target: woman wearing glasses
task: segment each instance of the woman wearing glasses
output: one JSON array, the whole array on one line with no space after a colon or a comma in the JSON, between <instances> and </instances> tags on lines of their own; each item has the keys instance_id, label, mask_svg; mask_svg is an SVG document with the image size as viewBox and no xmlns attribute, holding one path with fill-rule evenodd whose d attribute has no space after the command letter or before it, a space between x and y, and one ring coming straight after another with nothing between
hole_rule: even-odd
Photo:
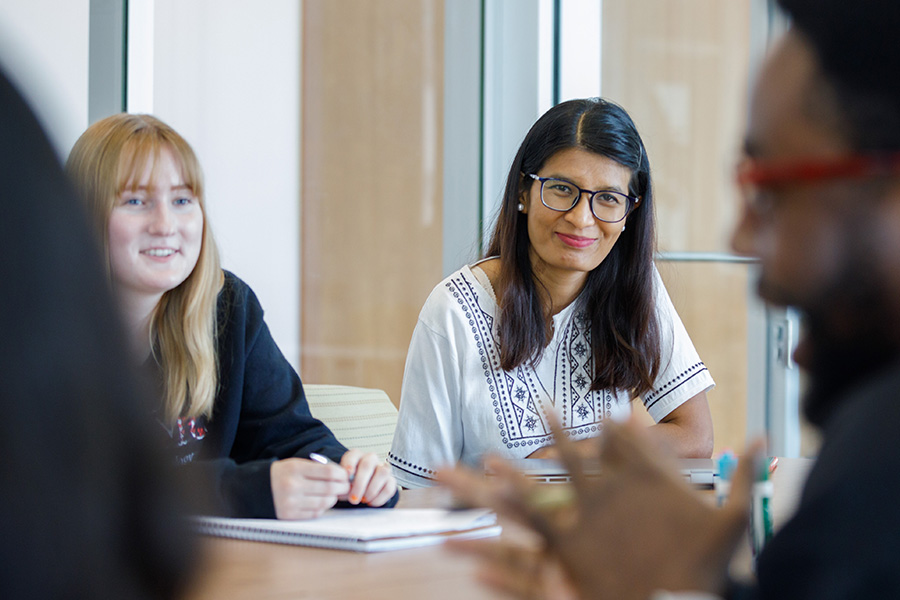
<instances>
[{"instance_id":1,"label":"woman wearing glasses","mask_svg":"<svg viewBox=\"0 0 900 600\"><path fill-rule=\"evenodd\" d=\"M510 168L500 212L485 260L455 272L437 286L424 305L410 345L402 387L399 420L389 458L396 478L404 488L433 485L436 469L459 462L476 467L488 451L510 458L547 457L554 455L547 414L553 411L571 439L582 440L599 435L604 419L625 417L638 397L657 424L650 430L679 457L710 457L714 436L705 392L714 384L674 309L653 264L655 236L650 169L644 145L629 115L618 105L598 98L564 102L545 113L528 132Z\"/></svg>"},{"instance_id":2,"label":"woman wearing glasses","mask_svg":"<svg viewBox=\"0 0 900 600\"><path fill-rule=\"evenodd\" d=\"M222 268L206 211L201 169L193 150L180 135L164 123L149 115L117 114L94 123L78 139L68 159L67 169L87 204L106 257L110 284L122 310L134 355L158 386L158 420L169 432L177 462L188 463L200 482L211 486L221 512L245 517L312 518L344 499L353 505L382 506L396 502L396 481L376 455L344 448L325 425L311 416L299 377L278 349L263 319L263 311L250 286ZM314 452L340 463L340 467L308 460Z\"/></svg>"}]
</instances>

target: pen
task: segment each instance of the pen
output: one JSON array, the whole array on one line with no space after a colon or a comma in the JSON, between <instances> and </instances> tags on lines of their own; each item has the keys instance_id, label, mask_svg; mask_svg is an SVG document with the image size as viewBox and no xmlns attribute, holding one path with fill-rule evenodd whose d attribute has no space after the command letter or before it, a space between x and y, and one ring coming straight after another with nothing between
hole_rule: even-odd
<instances>
[{"instance_id":1,"label":"pen","mask_svg":"<svg viewBox=\"0 0 900 600\"><path fill-rule=\"evenodd\" d=\"M342 469L344 468L341 465L326 456L316 453L309 453L309 459L324 465L332 464ZM354 475L348 472L349 481L352 483L354 479Z\"/></svg>"},{"instance_id":2,"label":"pen","mask_svg":"<svg viewBox=\"0 0 900 600\"><path fill-rule=\"evenodd\" d=\"M730 492L731 480L738 462L736 456L729 450L727 450L720 455L717 462L718 466L718 477L714 477L714 483L716 503L719 507L723 506Z\"/></svg>"},{"instance_id":3,"label":"pen","mask_svg":"<svg viewBox=\"0 0 900 600\"><path fill-rule=\"evenodd\" d=\"M764 546L771 538L773 534L773 524L771 510L771 505L773 493L773 484L770 477L772 467L770 461L764 461L759 465L752 491L752 500L750 520L751 547L754 557L758 556Z\"/></svg>"}]
</instances>

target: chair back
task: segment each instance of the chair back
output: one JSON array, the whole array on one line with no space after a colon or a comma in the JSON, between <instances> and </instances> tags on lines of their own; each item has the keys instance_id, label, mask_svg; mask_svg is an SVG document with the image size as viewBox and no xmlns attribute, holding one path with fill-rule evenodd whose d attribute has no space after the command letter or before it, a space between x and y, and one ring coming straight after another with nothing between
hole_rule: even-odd
<instances>
[{"instance_id":1,"label":"chair back","mask_svg":"<svg viewBox=\"0 0 900 600\"><path fill-rule=\"evenodd\" d=\"M327 425L342 444L349 448L355 448L376 454L385 461L391 446L398 413L396 408L383 390L340 385L316 384L304 384L304 389L312 414Z\"/></svg>"}]
</instances>

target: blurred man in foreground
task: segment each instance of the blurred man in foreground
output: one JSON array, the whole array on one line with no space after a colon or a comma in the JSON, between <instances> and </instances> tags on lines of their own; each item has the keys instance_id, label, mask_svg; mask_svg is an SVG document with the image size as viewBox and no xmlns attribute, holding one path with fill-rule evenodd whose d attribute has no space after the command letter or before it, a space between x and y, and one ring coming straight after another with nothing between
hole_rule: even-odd
<instances>
[{"instance_id":1,"label":"blurred man in foreground","mask_svg":"<svg viewBox=\"0 0 900 600\"><path fill-rule=\"evenodd\" d=\"M534 489L517 473L497 463L493 466L504 474L491 486L468 472L443 473L444 481L471 502L487 503L533 527L544 540L544 552L535 555L509 546L470 545L471 550L485 557L485 579L519 596L572 594L584 598L644 599L654 597L827 599L900 597L900 448L896 431L900 416L900 45L893 40L900 29L900 3L883 0L778 0L793 19L793 27L767 61L754 90L742 164L737 172L745 207L732 239L735 250L761 260L760 295L769 302L797 307L804 315L807 333L794 357L809 372L811 388L804 402L808 419L822 429L823 444L794 517L778 532L759 557L756 583L729 580L727 568L745 527L753 461L743 461L728 506L714 510L681 485L634 426L607 427L599 449L605 476L597 481L577 477L579 465L563 440L558 440L569 467L576 473L574 505L568 510L552 510L534 504Z\"/></svg>"}]
</instances>

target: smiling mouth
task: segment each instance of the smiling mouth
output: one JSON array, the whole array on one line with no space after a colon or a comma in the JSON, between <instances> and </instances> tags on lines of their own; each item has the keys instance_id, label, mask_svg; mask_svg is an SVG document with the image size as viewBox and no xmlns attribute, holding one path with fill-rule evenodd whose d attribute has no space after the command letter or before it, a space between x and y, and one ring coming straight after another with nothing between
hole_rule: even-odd
<instances>
[{"instance_id":1,"label":"smiling mouth","mask_svg":"<svg viewBox=\"0 0 900 600\"><path fill-rule=\"evenodd\" d=\"M177 250L169 248L161 248L157 249L150 249L143 252L149 256L158 257L167 257L177 253Z\"/></svg>"},{"instance_id":2,"label":"smiling mouth","mask_svg":"<svg viewBox=\"0 0 900 600\"><path fill-rule=\"evenodd\" d=\"M594 238L588 238L557 233L557 235L562 242L569 246L577 248L584 248L593 244L595 240Z\"/></svg>"}]
</instances>

